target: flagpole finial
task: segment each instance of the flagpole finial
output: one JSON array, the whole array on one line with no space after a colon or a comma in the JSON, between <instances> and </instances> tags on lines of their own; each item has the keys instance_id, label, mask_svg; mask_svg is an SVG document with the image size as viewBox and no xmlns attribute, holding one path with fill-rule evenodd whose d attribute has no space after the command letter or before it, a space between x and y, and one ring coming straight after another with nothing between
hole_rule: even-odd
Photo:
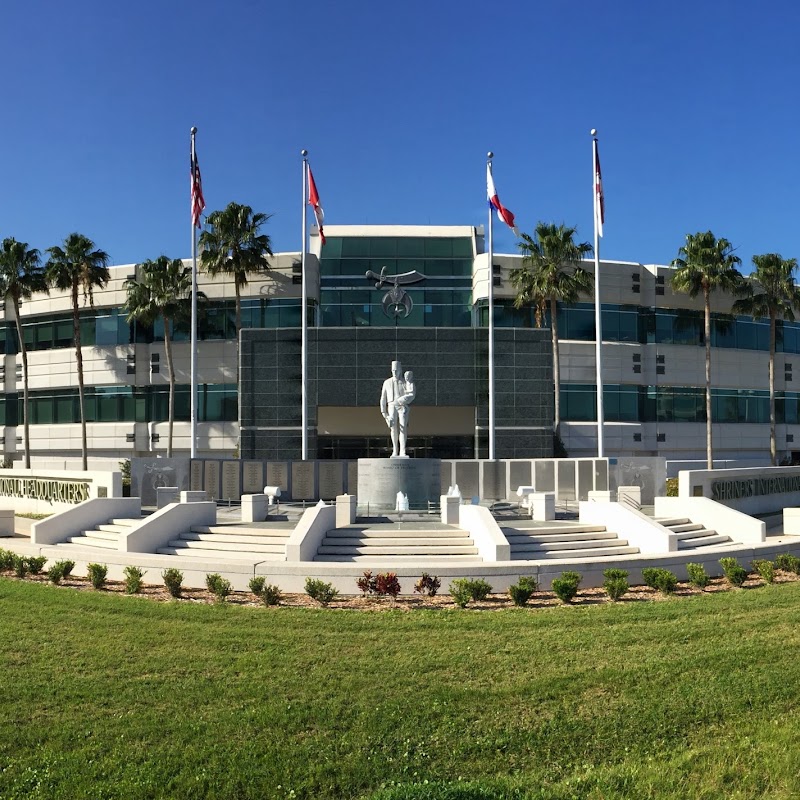
<instances>
[{"instance_id":1,"label":"flagpole finial","mask_svg":"<svg viewBox=\"0 0 800 800\"><path fill-rule=\"evenodd\" d=\"M487 158L490 159L492 159L494 154L492 153L494 152L490 151L487 154Z\"/></svg>"},{"instance_id":2,"label":"flagpole finial","mask_svg":"<svg viewBox=\"0 0 800 800\"><path fill-rule=\"evenodd\" d=\"M306 149L302 149L301 151L301 155L304 159L308 154L308 152Z\"/></svg>"},{"instance_id":3,"label":"flagpole finial","mask_svg":"<svg viewBox=\"0 0 800 800\"><path fill-rule=\"evenodd\" d=\"M591 136L596 137L598 133L597 129L593 129L595 128L591 129L590 134Z\"/></svg>"},{"instance_id":4,"label":"flagpole finial","mask_svg":"<svg viewBox=\"0 0 800 800\"><path fill-rule=\"evenodd\" d=\"M192 136L196 135L197 131L198 130L196 126L192 126L190 132Z\"/></svg>"}]
</instances>

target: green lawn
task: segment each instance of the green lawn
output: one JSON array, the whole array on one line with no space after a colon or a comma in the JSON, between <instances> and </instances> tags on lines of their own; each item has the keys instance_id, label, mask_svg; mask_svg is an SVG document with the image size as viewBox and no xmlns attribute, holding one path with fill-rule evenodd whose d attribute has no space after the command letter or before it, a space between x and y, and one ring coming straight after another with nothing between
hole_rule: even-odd
<instances>
[{"instance_id":1,"label":"green lawn","mask_svg":"<svg viewBox=\"0 0 800 800\"><path fill-rule=\"evenodd\" d=\"M331 610L274 609L157 602L0 578L0 798L485 798L794 798L800 796L800 726L798 722L800 582L658 602L491 612L449 610L372 613ZM426 781L451 785L448 792L408 787Z\"/></svg>"}]
</instances>

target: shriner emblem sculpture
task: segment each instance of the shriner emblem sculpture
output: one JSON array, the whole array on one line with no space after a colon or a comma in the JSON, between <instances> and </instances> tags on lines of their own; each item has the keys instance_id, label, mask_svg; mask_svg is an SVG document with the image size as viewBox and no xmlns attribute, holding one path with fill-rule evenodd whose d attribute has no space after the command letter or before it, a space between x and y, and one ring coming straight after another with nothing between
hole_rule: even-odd
<instances>
[{"instance_id":1,"label":"shriner emblem sculpture","mask_svg":"<svg viewBox=\"0 0 800 800\"><path fill-rule=\"evenodd\" d=\"M413 307L413 302L411 297L400 285L415 283L426 278L423 274L415 270L400 274L392 275L386 275L386 266L383 266L379 275L371 270L366 271L366 279L376 280L375 287L380 289L387 283L393 284L382 299L382 306L385 314L396 319L408 317Z\"/></svg>"},{"instance_id":2,"label":"shriner emblem sculpture","mask_svg":"<svg viewBox=\"0 0 800 800\"><path fill-rule=\"evenodd\" d=\"M392 361L391 368L392 376L384 381L381 392L380 401L380 409L390 431L392 446L392 458L406 458L407 428L410 411L409 407L416 395L413 373L409 370L403 375L401 361Z\"/></svg>"}]
</instances>

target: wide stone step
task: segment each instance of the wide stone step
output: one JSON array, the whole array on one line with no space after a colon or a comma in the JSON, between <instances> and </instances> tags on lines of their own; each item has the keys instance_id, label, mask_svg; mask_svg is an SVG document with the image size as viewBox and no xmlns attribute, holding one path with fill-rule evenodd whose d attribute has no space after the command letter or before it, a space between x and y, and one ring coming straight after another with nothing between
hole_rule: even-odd
<instances>
[{"instance_id":1,"label":"wide stone step","mask_svg":"<svg viewBox=\"0 0 800 800\"><path fill-rule=\"evenodd\" d=\"M609 539L595 539L571 541L555 541L542 544L538 544L534 542L521 544L516 544L512 545L513 552L530 552L567 550L588 549L598 550L621 546L623 547L628 545L628 541L613 537Z\"/></svg>"},{"instance_id":2,"label":"wide stone step","mask_svg":"<svg viewBox=\"0 0 800 800\"><path fill-rule=\"evenodd\" d=\"M717 534L716 530L707 529L702 526L697 526L699 527L690 531L685 531L677 533L677 537L678 541L685 541L692 540L699 537L703 537Z\"/></svg>"},{"instance_id":3,"label":"wide stone step","mask_svg":"<svg viewBox=\"0 0 800 800\"><path fill-rule=\"evenodd\" d=\"M564 541L565 542L578 542L592 540L614 540L618 537L616 533L605 531L598 531L579 533L539 534L532 532L521 533L510 529L505 529L504 532L509 543L513 546L536 542L544 543Z\"/></svg>"},{"instance_id":4,"label":"wide stone step","mask_svg":"<svg viewBox=\"0 0 800 800\"><path fill-rule=\"evenodd\" d=\"M580 524L578 523L572 524L550 525L532 521L528 522L523 520L519 521L515 521L513 525L500 525L504 533L512 533L516 532L537 535L554 535L589 532L594 533L606 532L606 527L601 525Z\"/></svg>"},{"instance_id":5,"label":"wide stone step","mask_svg":"<svg viewBox=\"0 0 800 800\"><path fill-rule=\"evenodd\" d=\"M358 537L366 539L381 538L406 539L451 538L462 538L468 536L468 532L462 529L454 528L432 529L428 530L412 529L407 530L390 527L384 529L376 528L335 528L326 533L326 538L342 538L346 539Z\"/></svg>"},{"instance_id":6,"label":"wide stone step","mask_svg":"<svg viewBox=\"0 0 800 800\"><path fill-rule=\"evenodd\" d=\"M665 527L670 527L673 525L679 525L688 523L692 522L687 518L670 518L666 517L664 518L654 517L654 521L660 524Z\"/></svg>"},{"instance_id":7,"label":"wide stone step","mask_svg":"<svg viewBox=\"0 0 800 800\"><path fill-rule=\"evenodd\" d=\"M281 553L285 554L285 544L277 543L264 544L254 543L227 543L223 546L216 542L188 540L182 538L168 541L168 546L174 548L183 548L197 550L213 551L219 554L230 553L250 552L257 553Z\"/></svg>"},{"instance_id":8,"label":"wide stone step","mask_svg":"<svg viewBox=\"0 0 800 800\"><path fill-rule=\"evenodd\" d=\"M222 525L196 525L190 527L190 532L221 535L277 537L287 538L290 534L292 529L288 527L282 528L264 528L240 526Z\"/></svg>"},{"instance_id":9,"label":"wide stone step","mask_svg":"<svg viewBox=\"0 0 800 800\"><path fill-rule=\"evenodd\" d=\"M373 555L377 557L392 555L412 555L425 558L429 555L474 555L478 553L477 547L466 545L462 546L456 545L424 547L420 546L388 545L383 547L367 546L357 546L349 547L321 545L318 550L318 555L341 555L345 556L366 555Z\"/></svg>"},{"instance_id":10,"label":"wide stone step","mask_svg":"<svg viewBox=\"0 0 800 800\"><path fill-rule=\"evenodd\" d=\"M130 526L121 526L109 523L105 524L100 524L96 526L95 531L106 533L116 536L130 532L131 528Z\"/></svg>"},{"instance_id":11,"label":"wide stone step","mask_svg":"<svg viewBox=\"0 0 800 800\"><path fill-rule=\"evenodd\" d=\"M117 542L119 541L119 532L115 531L110 531L97 528L98 529L87 530L83 531L81 535L97 539L102 539Z\"/></svg>"},{"instance_id":12,"label":"wide stone step","mask_svg":"<svg viewBox=\"0 0 800 800\"><path fill-rule=\"evenodd\" d=\"M407 564L412 563L417 563L422 566L446 565L453 563L484 563L482 558L471 555L430 556L417 554L413 555L391 554L391 564L395 565L399 563ZM381 565L386 563L386 559L376 555L355 555L332 554L328 555L318 555L314 558L314 562L361 563L367 564L372 563Z\"/></svg>"},{"instance_id":13,"label":"wide stone step","mask_svg":"<svg viewBox=\"0 0 800 800\"><path fill-rule=\"evenodd\" d=\"M117 550L119 545L116 539L112 540L81 535L70 537L65 542L74 545L98 549L113 550Z\"/></svg>"},{"instance_id":14,"label":"wide stone step","mask_svg":"<svg viewBox=\"0 0 800 800\"><path fill-rule=\"evenodd\" d=\"M433 547L474 546L473 540L468 537L459 537L458 539L441 537L420 539L419 541L411 541L407 538L396 537L374 538L363 539L359 537L345 538L330 537L326 536L321 542L321 546L330 547L392 547L396 546L411 547L420 547L424 548Z\"/></svg>"},{"instance_id":15,"label":"wide stone step","mask_svg":"<svg viewBox=\"0 0 800 800\"><path fill-rule=\"evenodd\" d=\"M704 526L699 523L687 523L683 524L673 524L664 526L677 533L693 532L703 530Z\"/></svg>"},{"instance_id":16,"label":"wide stone step","mask_svg":"<svg viewBox=\"0 0 800 800\"><path fill-rule=\"evenodd\" d=\"M117 526L132 527L137 525L143 521L144 517L139 518L115 518L110 520L108 523Z\"/></svg>"},{"instance_id":17,"label":"wide stone step","mask_svg":"<svg viewBox=\"0 0 800 800\"><path fill-rule=\"evenodd\" d=\"M713 535L698 537L687 540L679 540L678 545L678 550L688 550L730 543L731 539L727 535L712 533Z\"/></svg>"},{"instance_id":18,"label":"wide stone step","mask_svg":"<svg viewBox=\"0 0 800 800\"><path fill-rule=\"evenodd\" d=\"M242 544L248 546L259 545L273 546L284 545L289 537L289 533L285 531L281 537L273 536L258 537L253 535L228 533L224 534L196 532L192 531L180 534L180 539L187 541L194 541L211 542L217 544L220 549L225 549L227 545Z\"/></svg>"},{"instance_id":19,"label":"wide stone step","mask_svg":"<svg viewBox=\"0 0 800 800\"><path fill-rule=\"evenodd\" d=\"M555 559L574 560L604 558L608 556L629 555L638 554L639 550L635 547L620 546L616 547L597 548L581 550L550 550L533 553L514 551L511 556L512 560L550 560Z\"/></svg>"},{"instance_id":20,"label":"wide stone step","mask_svg":"<svg viewBox=\"0 0 800 800\"><path fill-rule=\"evenodd\" d=\"M155 550L157 554L204 559L217 562L219 559L219 551L202 550L198 549L181 547L165 547ZM276 554L251 552L236 552L236 559L227 559L230 560L247 560L270 561L285 561L285 556L282 554Z\"/></svg>"}]
</instances>

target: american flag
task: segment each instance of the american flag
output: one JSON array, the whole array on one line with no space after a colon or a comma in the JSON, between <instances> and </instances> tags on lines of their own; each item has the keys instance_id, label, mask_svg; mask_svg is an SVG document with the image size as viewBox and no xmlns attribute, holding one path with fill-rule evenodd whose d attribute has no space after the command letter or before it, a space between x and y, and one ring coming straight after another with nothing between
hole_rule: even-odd
<instances>
[{"instance_id":1,"label":"american flag","mask_svg":"<svg viewBox=\"0 0 800 800\"><path fill-rule=\"evenodd\" d=\"M320 199L310 167L308 169L309 191L309 198L308 203L312 206L317 222L320 238L322 245L326 243L323 227L324 213L320 203Z\"/></svg>"},{"instance_id":2,"label":"american flag","mask_svg":"<svg viewBox=\"0 0 800 800\"><path fill-rule=\"evenodd\" d=\"M599 236L603 237L604 211L604 201L598 143L596 138L594 144L595 168L595 214L597 229Z\"/></svg>"},{"instance_id":3,"label":"american flag","mask_svg":"<svg viewBox=\"0 0 800 800\"><path fill-rule=\"evenodd\" d=\"M205 207L205 203L202 188L202 181L196 154L192 154L190 159L191 177L191 210L193 223L197 228L201 227L200 216Z\"/></svg>"}]
</instances>

